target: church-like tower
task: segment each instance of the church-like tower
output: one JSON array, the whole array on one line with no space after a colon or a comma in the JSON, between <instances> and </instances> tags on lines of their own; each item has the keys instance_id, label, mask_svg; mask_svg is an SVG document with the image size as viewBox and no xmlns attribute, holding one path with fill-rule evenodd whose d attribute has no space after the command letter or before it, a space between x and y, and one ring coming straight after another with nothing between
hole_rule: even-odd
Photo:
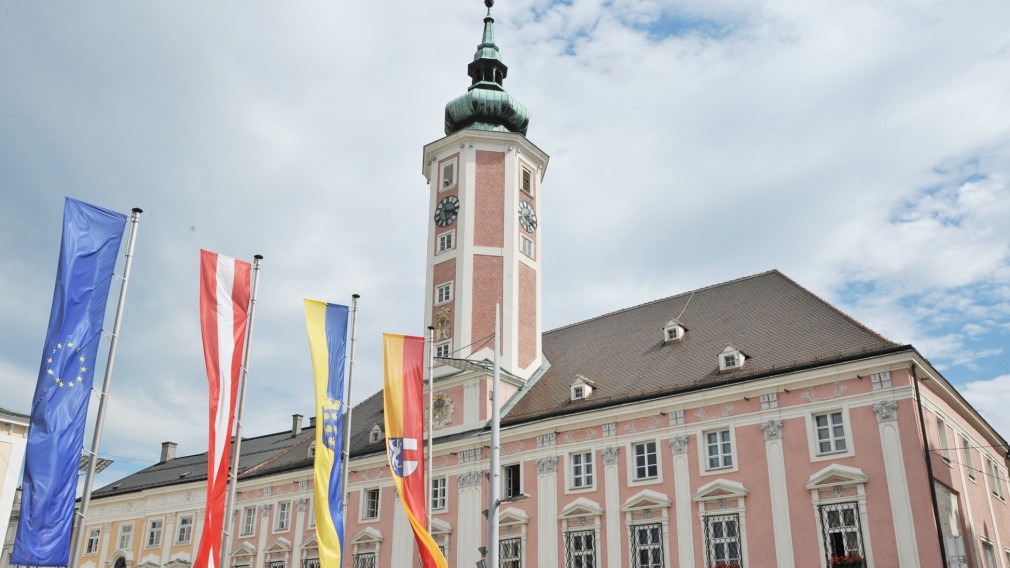
<instances>
[{"instance_id":1,"label":"church-like tower","mask_svg":"<svg viewBox=\"0 0 1010 568\"><path fill-rule=\"evenodd\" d=\"M484 0L488 9L481 42L467 71L473 82L466 93L445 105L445 137L424 146L422 171L430 187L425 325L435 326L435 357L472 360L492 359L496 302L502 306L501 366L504 373L525 382L542 366L540 208L541 184L549 157L526 138L529 119L527 109L504 90L502 85L508 70L495 43L490 0ZM454 372L456 368L436 363L436 377Z\"/></svg>"}]
</instances>

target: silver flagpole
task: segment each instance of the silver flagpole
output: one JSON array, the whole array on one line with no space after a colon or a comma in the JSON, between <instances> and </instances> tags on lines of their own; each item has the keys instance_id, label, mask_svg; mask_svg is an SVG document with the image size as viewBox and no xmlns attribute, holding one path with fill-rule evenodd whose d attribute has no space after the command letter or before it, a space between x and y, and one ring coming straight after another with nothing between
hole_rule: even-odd
<instances>
[{"instance_id":1,"label":"silver flagpole","mask_svg":"<svg viewBox=\"0 0 1010 568\"><path fill-rule=\"evenodd\" d=\"M78 521L73 537L69 567L77 566L80 556L81 540L83 536L97 464L97 457L100 445L116 352L134 252L139 220L142 209L133 207L130 222L130 230L126 252L124 270L115 319L110 342L109 352L99 404L92 445L88 458L88 464Z\"/></svg>"},{"instance_id":2,"label":"silver flagpole","mask_svg":"<svg viewBox=\"0 0 1010 568\"><path fill-rule=\"evenodd\" d=\"M237 480L240 456L242 423L244 412L244 407L248 383L248 365L250 348L253 331L254 315L257 299L257 291L261 265L263 255L255 254L253 263L251 293L242 366L242 375L238 402L234 424L234 439L231 468L228 483L226 503L222 525L223 529L220 562L219 567L226 567L231 543L232 516L237 490Z\"/></svg>"},{"instance_id":3,"label":"silver flagpole","mask_svg":"<svg viewBox=\"0 0 1010 568\"><path fill-rule=\"evenodd\" d=\"M499 493L500 481L499 463L500 455L500 408L499 403L500 377L500 363L499 359L500 343L500 305L496 304L496 318L494 340L494 358L492 392L492 416L488 514L487 518L488 533L487 568L499 568L498 559L499 520L498 507L500 503Z\"/></svg>"},{"instance_id":4,"label":"silver flagpole","mask_svg":"<svg viewBox=\"0 0 1010 568\"><path fill-rule=\"evenodd\" d=\"M433 482L433 472L432 468L433 448L433 369L434 327L430 325L427 329L427 362L428 390L427 443L427 462L426 466L427 480L426 491L427 531L431 534Z\"/></svg>"},{"instance_id":5,"label":"silver flagpole","mask_svg":"<svg viewBox=\"0 0 1010 568\"><path fill-rule=\"evenodd\" d=\"M356 322L359 294L353 294L351 308L351 328L346 393L341 403L344 410L343 437L342 444L343 462L341 466L341 506L346 520L346 507L348 499L348 476L350 456L350 448L352 409L350 402L356 340ZM343 559L343 550L340 551ZM319 427L317 417L317 428Z\"/></svg>"}]
</instances>

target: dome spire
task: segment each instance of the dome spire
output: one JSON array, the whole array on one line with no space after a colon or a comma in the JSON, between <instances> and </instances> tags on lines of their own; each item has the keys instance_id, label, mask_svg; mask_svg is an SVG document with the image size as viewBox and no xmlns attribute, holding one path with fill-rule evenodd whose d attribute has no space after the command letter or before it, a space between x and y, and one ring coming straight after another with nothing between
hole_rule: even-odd
<instances>
[{"instance_id":1,"label":"dome spire","mask_svg":"<svg viewBox=\"0 0 1010 568\"><path fill-rule=\"evenodd\" d=\"M502 84L507 74L508 69L501 59L499 48L494 41L493 19L489 10L494 4L494 0L483 0L488 12L485 18L482 39L476 50L473 60L467 67L467 72L472 81L467 93L445 105L445 133L449 134L467 128L486 130L517 132L526 135L530 115L525 107L506 92Z\"/></svg>"}]
</instances>

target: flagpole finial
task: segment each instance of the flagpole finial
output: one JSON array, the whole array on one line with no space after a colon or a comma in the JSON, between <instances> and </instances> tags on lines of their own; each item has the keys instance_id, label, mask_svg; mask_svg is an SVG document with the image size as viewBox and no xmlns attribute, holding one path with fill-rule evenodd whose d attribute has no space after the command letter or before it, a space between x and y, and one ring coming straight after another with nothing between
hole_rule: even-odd
<instances>
[{"instance_id":1,"label":"flagpole finial","mask_svg":"<svg viewBox=\"0 0 1010 568\"><path fill-rule=\"evenodd\" d=\"M352 298L356 299L360 298L360 295L356 293L354 293L353 295L352 293Z\"/></svg>"},{"instance_id":2,"label":"flagpole finial","mask_svg":"<svg viewBox=\"0 0 1010 568\"><path fill-rule=\"evenodd\" d=\"M253 258L255 259L253 260L263 260L264 256L260 254L255 254Z\"/></svg>"},{"instance_id":3,"label":"flagpole finial","mask_svg":"<svg viewBox=\"0 0 1010 568\"><path fill-rule=\"evenodd\" d=\"M133 213L137 213L138 214L143 213L143 211L142 209L138 207L134 207L132 210Z\"/></svg>"}]
</instances>

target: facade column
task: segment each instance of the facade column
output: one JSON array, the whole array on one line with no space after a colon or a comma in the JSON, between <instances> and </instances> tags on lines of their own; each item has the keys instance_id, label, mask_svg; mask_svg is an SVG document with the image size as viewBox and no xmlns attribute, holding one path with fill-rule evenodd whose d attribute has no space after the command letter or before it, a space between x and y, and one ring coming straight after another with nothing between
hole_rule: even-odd
<instances>
[{"instance_id":1,"label":"facade column","mask_svg":"<svg viewBox=\"0 0 1010 568\"><path fill-rule=\"evenodd\" d=\"M110 559L110 553L112 550L110 547L111 536L113 524L107 522L102 525L101 541L98 558L96 562L96 566L100 567L105 565Z\"/></svg>"},{"instance_id":2,"label":"facade column","mask_svg":"<svg viewBox=\"0 0 1010 568\"><path fill-rule=\"evenodd\" d=\"M893 399L874 403L873 408L877 418L885 467L885 472L895 533L897 552L900 567L916 567L920 565L914 527L914 521L908 489L908 483L898 429L897 414L898 402Z\"/></svg>"},{"instance_id":3,"label":"facade column","mask_svg":"<svg viewBox=\"0 0 1010 568\"><path fill-rule=\"evenodd\" d=\"M199 548L200 539L202 535L205 517L205 509L201 508L195 513L194 528L190 557L189 558L191 563L195 559ZM228 567L231 563L230 558L229 557Z\"/></svg>"},{"instance_id":4,"label":"facade column","mask_svg":"<svg viewBox=\"0 0 1010 568\"><path fill-rule=\"evenodd\" d=\"M175 539L174 531L175 523L178 514L173 512L166 515L163 529L162 542L162 547L160 563L163 565L168 562L171 547Z\"/></svg>"},{"instance_id":5,"label":"facade column","mask_svg":"<svg viewBox=\"0 0 1010 568\"><path fill-rule=\"evenodd\" d=\"M559 561L557 514L557 482L556 473L558 460L557 456L547 456L536 460L538 501L537 506L537 523L538 539L537 566L557 566Z\"/></svg>"},{"instance_id":6,"label":"facade column","mask_svg":"<svg viewBox=\"0 0 1010 568\"><path fill-rule=\"evenodd\" d=\"M789 514L788 494L782 437L783 420L769 420L760 424L766 443L766 455L769 478L773 527L777 565L781 568L793 568L795 565L791 526Z\"/></svg>"},{"instance_id":7,"label":"facade column","mask_svg":"<svg viewBox=\"0 0 1010 568\"><path fill-rule=\"evenodd\" d=\"M474 566L481 559L478 548L483 545L481 518L484 507L482 500L482 490L483 473L479 471L469 471L458 475L457 480L459 491L457 527L456 566Z\"/></svg>"},{"instance_id":8,"label":"facade column","mask_svg":"<svg viewBox=\"0 0 1010 568\"><path fill-rule=\"evenodd\" d=\"M679 566L695 566L692 505L690 482L690 474L688 452L688 435L677 435L669 440L674 462L674 478L676 529Z\"/></svg>"},{"instance_id":9,"label":"facade column","mask_svg":"<svg viewBox=\"0 0 1010 568\"><path fill-rule=\"evenodd\" d=\"M301 565L301 560L300 556L302 551L302 545L304 538L306 511L308 502L308 498L297 499L296 512L296 519L294 529L294 541L292 544L292 559L289 566L296 568Z\"/></svg>"},{"instance_id":10,"label":"facade column","mask_svg":"<svg viewBox=\"0 0 1010 568\"><path fill-rule=\"evenodd\" d=\"M605 520L607 550L606 557L608 566L621 566L621 537L622 533L620 529L620 492L618 461L619 457L619 446L604 448L602 451L604 470Z\"/></svg>"},{"instance_id":11,"label":"facade column","mask_svg":"<svg viewBox=\"0 0 1010 568\"><path fill-rule=\"evenodd\" d=\"M270 531L270 513L272 508L272 504L266 504L261 506L260 510L261 516L260 521L260 525L258 533L258 539L254 568L262 568L265 564L265 550L267 543L267 538Z\"/></svg>"}]
</instances>

